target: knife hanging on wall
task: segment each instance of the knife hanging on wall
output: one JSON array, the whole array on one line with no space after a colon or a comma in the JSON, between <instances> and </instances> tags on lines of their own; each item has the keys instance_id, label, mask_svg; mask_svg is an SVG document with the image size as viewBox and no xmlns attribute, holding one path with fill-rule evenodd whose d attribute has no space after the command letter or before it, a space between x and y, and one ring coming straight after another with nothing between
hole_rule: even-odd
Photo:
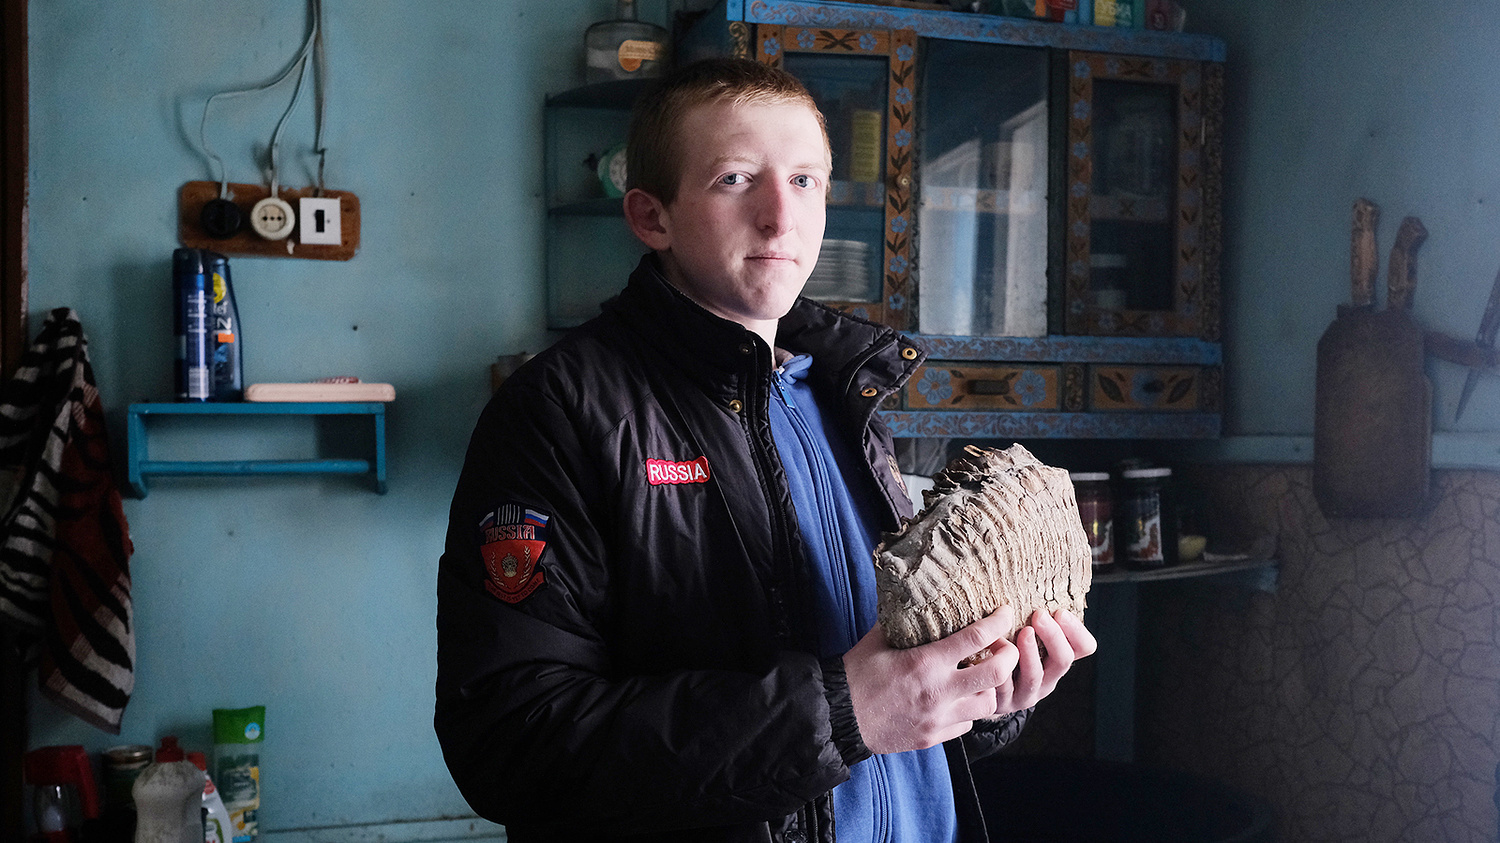
<instances>
[{"instance_id":1,"label":"knife hanging on wall","mask_svg":"<svg viewBox=\"0 0 1500 843\"><path fill-rule=\"evenodd\" d=\"M1475 341L1476 345L1483 349L1494 349L1496 341L1497 332L1500 328L1500 274L1498 272L1487 304L1482 316ZM1470 367L1459 398L1454 418L1455 423L1462 415L1466 405L1483 373L1480 367Z\"/></svg>"}]
</instances>

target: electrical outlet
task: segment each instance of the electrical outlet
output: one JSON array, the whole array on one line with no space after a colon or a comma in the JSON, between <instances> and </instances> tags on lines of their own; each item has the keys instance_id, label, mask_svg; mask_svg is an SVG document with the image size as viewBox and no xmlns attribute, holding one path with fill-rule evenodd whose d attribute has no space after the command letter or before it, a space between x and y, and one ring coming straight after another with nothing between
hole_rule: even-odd
<instances>
[{"instance_id":1,"label":"electrical outlet","mask_svg":"<svg viewBox=\"0 0 1500 843\"><path fill-rule=\"evenodd\" d=\"M270 240L282 240L289 236L295 225L296 215L290 204L279 198L273 196L262 199L253 206L250 220L252 229L263 238Z\"/></svg>"},{"instance_id":2,"label":"electrical outlet","mask_svg":"<svg viewBox=\"0 0 1500 843\"><path fill-rule=\"evenodd\" d=\"M342 236L340 200L336 198L320 197L303 197L298 200L300 226L298 232L298 241L304 244L329 245L342 245Z\"/></svg>"},{"instance_id":3,"label":"electrical outlet","mask_svg":"<svg viewBox=\"0 0 1500 843\"><path fill-rule=\"evenodd\" d=\"M182 185L178 198L178 235L181 245L231 255L349 261L360 247L361 214L359 197L352 192L313 187L297 188L279 187L276 197L287 205L258 205L271 194L266 185L193 180ZM322 233L328 242L307 243L303 239L304 228L316 241L318 224L317 210L323 210ZM328 204L315 204L304 210L299 203L305 198L323 200ZM244 224L235 229L230 218L237 208ZM337 234L329 225L336 222ZM252 226L255 216L262 219Z\"/></svg>"}]
</instances>

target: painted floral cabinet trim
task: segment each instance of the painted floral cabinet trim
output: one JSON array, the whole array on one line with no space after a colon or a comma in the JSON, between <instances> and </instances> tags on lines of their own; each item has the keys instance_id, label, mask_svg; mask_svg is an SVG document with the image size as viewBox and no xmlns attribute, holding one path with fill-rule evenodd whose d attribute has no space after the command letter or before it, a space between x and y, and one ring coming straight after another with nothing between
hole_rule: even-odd
<instances>
[{"instance_id":1,"label":"painted floral cabinet trim","mask_svg":"<svg viewBox=\"0 0 1500 843\"><path fill-rule=\"evenodd\" d=\"M929 363L915 372L906 389L906 407L916 410L956 410L960 411L997 410L1024 412L1056 411L1064 409L1064 365L996 365L957 363Z\"/></svg>"},{"instance_id":2,"label":"painted floral cabinet trim","mask_svg":"<svg viewBox=\"0 0 1500 843\"><path fill-rule=\"evenodd\" d=\"M1211 409L1217 402L1217 391L1206 388L1205 383L1215 379L1204 375L1204 371L1195 367L1148 367L1092 366L1090 370L1089 408L1097 412L1126 410L1135 411L1147 410L1162 412L1194 412Z\"/></svg>"},{"instance_id":3,"label":"painted floral cabinet trim","mask_svg":"<svg viewBox=\"0 0 1500 843\"><path fill-rule=\"evenodd\" d=\"M1195 413L1219 411L1219 370L1218 366L1140 366L1010 363L992 364L957 361L932 361L917 370L903 390L901 404L884 408L917 411L969 412L994 411L1025 412L1143 412Z\"/></svg>"},{"instance_id":4,"label":"painted floral cabinet trim","mask_svg":"<svg viewBox=\"0 0 1500 843\"><path fill-rule=\"evenodd\" d=\"M1064 326L1067 334L1114 336L1183 336L1219 339L1219 215L1221 66L1216 63L1074 51L1067 55L1065 292ZM1103 80L1169 85L1175 89L1176 133L1175 188L1168 197L1138 197L1097 194L1094 188L1102 140L1096 132L1095 84ZM1172 224L1174 232L1170 310L1135 310L1101 304L1090 293L1094 222L1107 219Z\"/></svg>"},{"instance_id":5,"label":"painted floral cabinet trim","mask_svg":"<svg viewBox=\"0 0 1500 843\"><path fill-rule=\"evenodd\" d=\"M860 203L872 198L885 204L882 244L882 300L877 302L826 301L829 305L901 331L911 327L912 277L912 187L915 128L916 34L910 30L864 30L772 25L757 25L752 43L753 56L763 63L782 68L787 52L887 56L889 65L885 144L885 176L882 196L842 195L835 184L829 205Z\"/></svg>"}]
</instances>

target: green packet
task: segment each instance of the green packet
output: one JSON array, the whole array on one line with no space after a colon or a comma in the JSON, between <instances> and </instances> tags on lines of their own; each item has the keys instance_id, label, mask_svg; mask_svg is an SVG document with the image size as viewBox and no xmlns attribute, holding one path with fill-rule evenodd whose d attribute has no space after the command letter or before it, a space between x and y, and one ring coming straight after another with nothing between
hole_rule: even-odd
<instances>
[{"instance_id":1,"label":"green packet","mask_svg":"<svg viewBox=\"0 0 1500 843\"><path fill-rule=\"evenodd\" d=\"M213 709L214 755L213 780L229 813L234 843L252 843L258 835L258 812L260 805L260 783L259 750L264 738L265 706L255 706L241 709Z\"/></svg>"}]
</instances>

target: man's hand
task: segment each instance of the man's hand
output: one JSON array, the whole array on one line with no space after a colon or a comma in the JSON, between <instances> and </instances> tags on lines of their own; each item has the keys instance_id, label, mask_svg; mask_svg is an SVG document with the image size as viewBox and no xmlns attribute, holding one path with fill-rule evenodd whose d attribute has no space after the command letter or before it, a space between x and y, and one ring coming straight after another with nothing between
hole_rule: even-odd
<instances>
[{"instance_id":1,"label":"man's hand","mask_svg":"<svg viewBox=\"0 0 1500 843\"><path fill-rule=\"evenodd\" d=\"M1017 651L1015 672L1006 683L996 688L997 706L993 716L1002 716L1031 707L1054 691L1059 680L1069 669L1075 660L1093 654L1097 648L1096 639L1073 613L1060 609L1051 615L1036 609L1027 625L1017 633L1015 643L1001 642L1004 646ZM1045 659L1040 656L1039 640L1046 653Z\"/></svg>"},{"instance_id":2,"label":"man's hand","mask_svg":"<svg viewBox=\"0 0 1500 843\"><path fill-rule=\"evenodd\" d=\"M1013 644L1002 637L1012 628L1013 608L1006 606L942 640L905 650L891 648L878 624L843 657L852 703L864 744L876 755L930 747L969 732L973 721L1023 710L1050 693L1075 659L1091 654L1098 645L1076 616L1061 610L1054 617L1040 611L1033 614L1031 627L1024 627ZM987 648L992 655L972 666L960 669L958 662ZM1046 647L1047 658L1040 658L1037 641Z\"/></svg>"},{"instance_id":3,"label":"man's hand","mask_svg":"<svg viewBox=\"0 0 1500 843\"><path fill-rule=\"evenodd\" d=\"M906 650L891 648L878 624L843 657L852 703L862 739L872 753L883 754L930 747L966 733L975 720L996 713L996 686L1009 683L1020 653L1002 637L1012 627L1013 609L1007 606L941 640ZM993 654L970 668L959 668L959 661L988 648Z\"/></svg>"}]
</instances>

